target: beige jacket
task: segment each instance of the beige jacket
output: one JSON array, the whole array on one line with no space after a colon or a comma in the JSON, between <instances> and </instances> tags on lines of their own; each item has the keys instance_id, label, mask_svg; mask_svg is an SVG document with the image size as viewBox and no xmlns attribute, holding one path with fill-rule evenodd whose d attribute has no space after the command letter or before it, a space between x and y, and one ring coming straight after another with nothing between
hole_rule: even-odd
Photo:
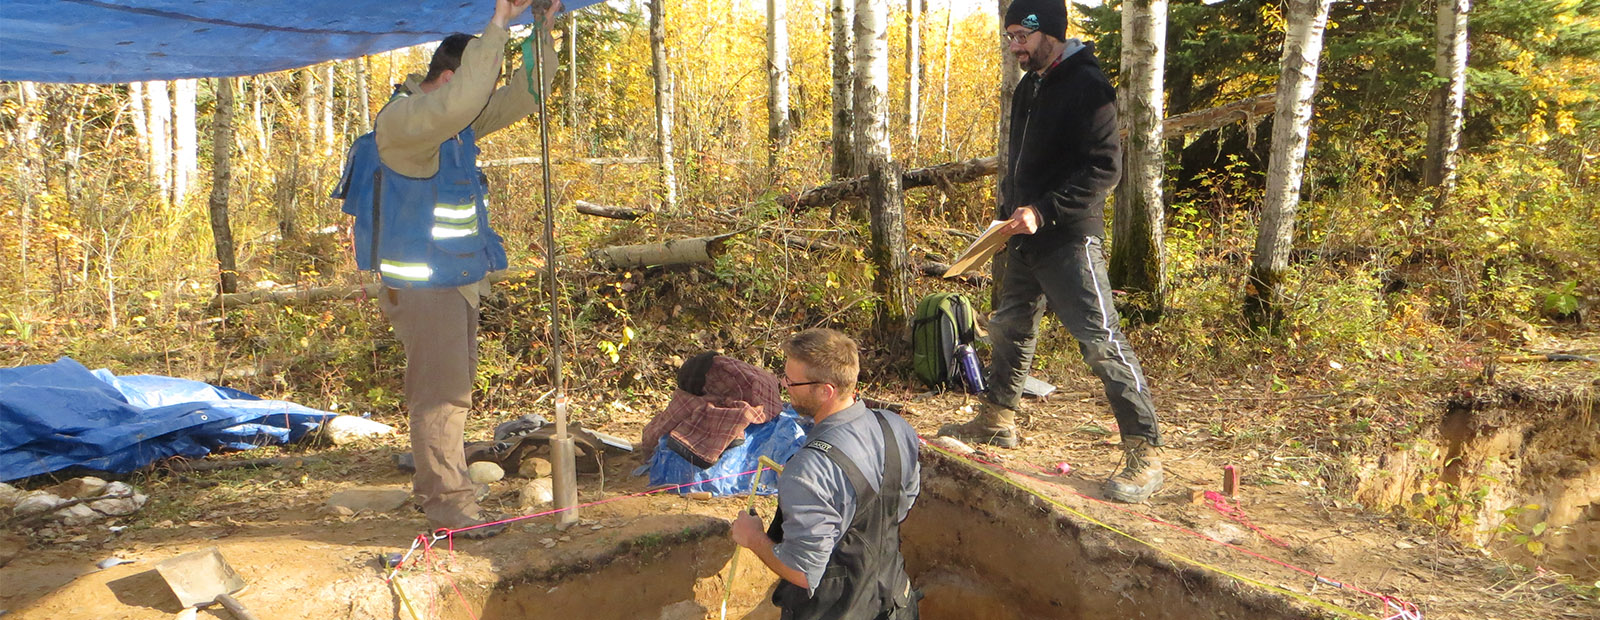
<instances>
[{"instance_id":1,"label":"beige jacket","mask_svg":"<svg viewBox=\"0 0 1600 620\"><path fill-rule=\"evenodd\" d=\"M378 114L375 127L380 158L384 164L401 174L414 177L430 177L438 171L439 145L470 125L479 139L506 127L536 111L538 101L528 91L526 73L520 66L504 86L496 88L509 35L506 29L489 24L481 36L470 42L463 53L460 66L448 82L426 94L420 86L423 75L409 75L402 89L408 96L394 98ZM541 78L545 93L549 93L557 61L553 45L547 33L540 42L543 70Z\"/></svg>"},{"instance_id":2,"label":"beige jacket","mask_svg":"<svg viewBox=\"0 0 1600 620\"><path fill-rule=\"evenodd\" d=\"M506 85L496 88L509 35L507 30L490 23L482 35L469 43L463 53L460 65L448 82L430 92L423 92L421 85L423 75L411 74L401 88L408 96L393 98L378 114L375 128L381 162L400 174L413 177L430 177L438 172L439 145L470 125L479 139L504 128L536 111L537 98L528 92L526 72L519 65ZM547 33L540 42L543 69L541 77L543 92L549 93L557 61L552 41ZM458 288L474 310L488 285L487 279Z\"/></svg>"}]
</instances>

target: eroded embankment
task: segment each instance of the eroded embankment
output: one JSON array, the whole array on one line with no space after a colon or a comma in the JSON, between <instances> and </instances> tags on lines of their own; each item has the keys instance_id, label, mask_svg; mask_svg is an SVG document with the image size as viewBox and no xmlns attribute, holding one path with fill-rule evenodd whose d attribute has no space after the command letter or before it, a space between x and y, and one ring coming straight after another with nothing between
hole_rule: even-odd
<instances>
[{"instance_id":1,"label":"eroded embankment","mask_svg":"<svg viewBox=\"0 0 1600 620\"><path fill-rule=\"evenodd\" d=\"M1600 577L1600 429L1594 389L1587 387L1564 389L1501 386L1459 395L1448 402L1435 427L1416 440L1372 456L1352 457L1348 463L1356 477L1355 498L1374 510L1394 510L1428 520L1472 544L1482 546L1503 559L1527 566L1537 565L1588 580Z\"/></svg>"}]
</instances>

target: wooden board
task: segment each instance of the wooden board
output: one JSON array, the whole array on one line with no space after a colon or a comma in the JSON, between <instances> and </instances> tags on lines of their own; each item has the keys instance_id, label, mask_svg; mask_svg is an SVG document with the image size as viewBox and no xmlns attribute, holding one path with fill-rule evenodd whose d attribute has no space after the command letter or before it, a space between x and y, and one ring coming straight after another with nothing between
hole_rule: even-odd
<instances>
[{"instance_id":1,"label":"wooden board","mask_svg":"<svg viewBox=\"0 0 1600 620\"><path fill-rule=\"evenodd\" d=\"M1006 242L1011 235L1000 230L1007 222L1003 221L993 221L953 263L942 277L949 278L955 277L982 267L990 258L1004 248Z\"/></svg>"}]
</instances>

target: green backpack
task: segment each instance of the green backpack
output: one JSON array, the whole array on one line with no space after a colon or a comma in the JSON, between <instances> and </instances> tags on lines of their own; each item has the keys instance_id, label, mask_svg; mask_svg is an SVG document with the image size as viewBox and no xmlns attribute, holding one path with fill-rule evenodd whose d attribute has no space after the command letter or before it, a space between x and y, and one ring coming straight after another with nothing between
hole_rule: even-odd
<instances>
[{"instance_id":1,"label":"green backpack","mask_svg":"<svg viewBox=\"0 0 1600 620\"><path fill-rule=\"evenodd\" d=\"M976 326L973 309L969 301L960 293L937 293L925 297L918 303L912 326L912 361L915 375L929 387L936 389L948 387L959 383L959 372L955 360L956 346L972 343L976 337Z\"/></svg>"}]
</instances>

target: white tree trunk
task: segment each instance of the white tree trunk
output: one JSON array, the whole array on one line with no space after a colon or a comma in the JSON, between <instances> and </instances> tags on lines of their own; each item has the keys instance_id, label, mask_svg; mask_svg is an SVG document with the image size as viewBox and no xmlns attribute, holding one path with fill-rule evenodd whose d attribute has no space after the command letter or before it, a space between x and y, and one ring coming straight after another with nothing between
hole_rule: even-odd
<instances>
[{"instance_id":1,"label":"white tree trunk","mask_svg":"<svg viewBox=\"0 0 1600 620\"><path fill-rule=\"evenodd\" d=\"M365 134L372 131L372 119L370 101L371 96L370 85L370 57L365 56L355 59L357 95L359 99L358 111L360 116L359 121L360 133Z\"/></svg>"},{"instance_id":2,"label":"white tree trunk","mask_svg":"<svg viewBox=\"0 0 1600 620\"><path fill-rule=\"evenodd\" d=\"M913 151L920 141L921 103L921 28L922 0L906 0L906 42L905 69L907 80L905 95L905 103L907 114L907 128Z\"/></svg>"},{"instance_id":3,"label":"white tree trunk","mask_svg":"<svg viewBox=\"0 0 1600 620\"><path fill-rule=\"evenodd\" d=\"M1021 69L1016 59L1010 52L1007 43L1002 40L998 43L999 47L1001 74L999 97L1000 101L997 131L997 153L1001 170L1008 170L1009 148L1009 138L1012 115L1012 98L1021 76ZM996 178L995 196L997 203L1003 203L1003 188L1000 184L1005 175L1001 173ZM998 0L998 12L1000 23L1004 23L1004 16L1012 0Z\"/></svg>"},{"instance_id":4,"label":"white tree trunk","mask_svg":"<svg viewBox=\"0 0 1600 620\"><path fill-rule=\"evenodd\" d=\"M891 160L888 116L888 57L887 0L856 0L854 36L855 45L854 62L853 114L854 174L858 176L867 174L873 159Z\"/></svg>"},{"instance_id":5,"label":"white tree trunk","mask_svg":"<svg viewBox=\"0 0 1600 620\"><path fill-rule=\"evenodd\" d=\"M16 136L21 156L15 163L18 176L19 206L18 214L19 234L19 257L18 288L26 295L28 289L29 243L33 205L44 188L44 171L45 163L40 141L40 114L44 106L36 84L32 82L19 82L20 109L16 110Z\"/></svg>"},{"instance_id":6,"label":"white tree trunk","mask_svg":"<svg viewBox=\"0 0 1600 620\"><path fill-rule=\"evenodd\" d=\"M305 68L298 72L301 78L300 101L300 115L304 124L305 136L303 144L311 148L319 137L318 124L320 117L316 104L317 81L313 69Z\"/></svg>"},{"instance_id":7,"label":"white tree trunk","mask_svg":"<svg viewBox=\"0 0 1600 620\"><path fill-rule=\"evenodd\" d=\"M578 82L577 55L576 51L577 43L577 31L579 23L579 17L577 13L567 13L566 18L565 39L568 64L568 82L566 92L566 119L568 128L575 128L577 124L577 115L578 105L577 90Z\"/></svg>"},{"instance_id":8,"label":"white tree trunk","mask_svg":"<svg viewBox=\"0 0 1600 620\"><path fill-rule=\"evenodd\" d=\"M855 166L852 161L854 152L853 141L853 47L853 28L854 0L832 0L831 16L832 22L832 131L831 135L832 159L832 176L837 179L854 176Z\"/></svg>"},{"instance_id":9,"label":"white tree trunk","mask_svg":"<svg viewBox=\"0 0 1600 620\"><path fill-rule=\"evenodd\" d=\"M675 170L672 156L673 102L671 69L668 65L664 39L664 0L650 0L651 13L650 34L655 82L655 95L657 123L657 139L658 155L662 173L663 207L670 212L676 209L677 199L675 184Z\"/></svg>"},{"instance_id":10,"label":"white tree trunk","mask_svg":"<svg viewBox=\"0 0 1600 620\"><path fill-rule=\"evenodd\" d=\"M1428 141L1426 153L1425 185L1439 187L1438 200L1442 202L1455 185L1457 160L1463 122L1466 84L1465 77L1468 58L1468 14L1470 10L1470 0L1437 0L1435 76L1445 78L1445 83L1436 88L1432 96Z\"/></svg>"},{"instance_id":11,"label":"white tree trunk","mask_svg":"<svg viewBox=\"0 0 1600 620\"><path fill-rule=\"evenodd\" d=\"M248 79L252 92L252 123L257 143L257 150L263 160L270 159L270 139L269 132L266 126L263 110L264 93L268 86L266 76L255 76Z\"/></svg>"},{"instance_id":12,"label":"white tree trunk","mask_svg":"<svg viewBox=\"0 0 1600 620\"><path fill-rule=\"evenodd\" d=\"M329 62L324 65L321 96L318 100L318 104L322 119L320 124L322 152L325 157L331 156L336 139L336 132L334 126L334 103L335 63Z\"/></svg>"},{"instance_id":13,"label":"white tree trunk","mask_svg":"<svg viewBox=\"0 0 1600 620\"><path fill-rule=\"evenodd\" d=\"M150 139L147 115L147 105L145 84L141 82L131 82L128 89L132 120L135 131L136 145L139 156L149 162Z\"/></svg>"},{"instance_id":14,"label":"white tree trunk","mask_svg":"<svg viewBox=\"0 0 1600 620\"><path fill-rule=\"evenodd\" d=\"M1266 191L1245 302L1246 313L1256 325L1277 325L1285 306L1280 284L1287 267L1291 249L1313 108L1312 104L1324 32L1332 0L1288 0L1287 28L1278 86Z\"/></svg>"},{"instance_id":15,"label":"white tree trunk","mask_svg":"<svg viewBox=\"0 0 1600 620\"><path fill-rule=\"evenodd\" d=\"M1123 178L1117 190L1113 223L1113 244L1109 265L1109 275L1113 286L1142 294L1146 298L1135 300L1146 318L1153 320L1159 316L1164 305L1164 204L1162 194L1164 140L1162 126L1164 116L1163 83L1167 12L1167 0L1124 0L1122 6L1121 88L1118 94L1120 123L1126 137L1123 152Z\"/></svg>"},{"instance_id":16,"label":"white tree trunk","mask_svg":"<svg viewBox=\"0 0 1600 620\"><path fill-rule=\"evenodd\" d=\"M944 50L944 57L941 90L940 109L940 146L942 154L948 151L948 107L950 76L953 15L953 2L948 2L945 11L945 23L943 44Z\"/></svg>"},{"instance_id":17,"label":"white tree trunk","mask_svg":"<svg viewBox=\"0 0 1600 620\"><path fill-rule=\"evenodd\" d=\"M769 168L774 168L781 152L787 143L791 132L789 87L790 77L790 65L786 0L767 0L768 17L767 24L767 38L769 58L768 73Z\"/></svg>"},{"instance_id":18,"label":"white tree trunk","mask_svg":"<svg viewBox=\"0 0 1600 620\"><path fill-rule=\"evenodd\" d=\"M172 188L172 158L173 144L171 128L172 118L172 105L168 85L166 81L151 81L146 84L146 91L148 106L148 130L151 145L149 162L151 179L158 189L162 200L169 200Z\"/></svg>"},{"instance_id":19,"label":"white tree trunk","mask_svg":"<svg viewBox=\"0 0 1600 620\"><path fill-rule=\"evenodd\" d=\"M172 204L181 204L186 200L198 173L197 135L196 120L196 98L198 87L198 79L185 79L172 82L174 96L173 119L173 157L174 163Z\"/></svg>"}]
</instances>

